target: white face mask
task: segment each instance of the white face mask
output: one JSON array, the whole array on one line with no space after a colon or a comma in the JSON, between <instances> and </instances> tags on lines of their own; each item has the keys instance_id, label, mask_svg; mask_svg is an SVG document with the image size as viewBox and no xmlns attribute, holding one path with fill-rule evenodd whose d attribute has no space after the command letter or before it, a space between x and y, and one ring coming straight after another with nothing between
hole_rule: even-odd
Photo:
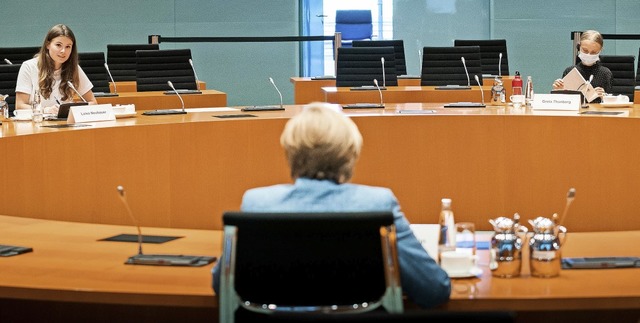
<instances>
[{"instance_id":1,"label":"white face mask","mask_svg":"<svg viewBox=\"0 0 640 323\"><path fill-rule=\"evenodd\" d=\"M594 65L598 60L599 62L599 54L588 54L581 52L580 52L578 56L582 62L583 65L590 66Z\"/></svg>"}]
</instances>

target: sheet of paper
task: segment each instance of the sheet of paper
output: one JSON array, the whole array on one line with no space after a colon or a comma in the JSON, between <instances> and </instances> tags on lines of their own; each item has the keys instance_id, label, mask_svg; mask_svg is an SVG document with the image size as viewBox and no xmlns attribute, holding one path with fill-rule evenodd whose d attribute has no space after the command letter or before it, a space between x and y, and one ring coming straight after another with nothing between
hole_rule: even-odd
<instances>
[{"instance_id":1,"label":"sheet of paper","mask_svg":"<svg viewBox=\"0 0 640 323\"><path fill-rule=\"evenodd\" d=\"M598 97L597 93L591 84L586 81L575 67L563 78L564 85L564 89L569 90L574 90L581 91L586 98L589 103Z\"/></svg>"},{"instance_id":2,"label":"sheet of paper","mask_svg":"<svg viewBox=\"0 0 640 323\"><path fill-rule=\"evenodd\" d=\"M423 247L431 257L437 260L438 254L438 241L439 237L440 225L438 224L411 224L410 227L416 237Z\"/></svg>"}]
</instances>

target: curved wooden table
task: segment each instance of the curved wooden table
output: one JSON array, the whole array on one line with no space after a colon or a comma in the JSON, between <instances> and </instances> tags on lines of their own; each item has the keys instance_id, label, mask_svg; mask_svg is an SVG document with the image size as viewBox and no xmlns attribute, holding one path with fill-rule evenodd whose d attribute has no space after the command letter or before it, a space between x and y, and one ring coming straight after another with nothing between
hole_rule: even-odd
<instances>
[{"instance_id":1,"label":"curved wooden table","mask_svg":"<svg viewBox=\"0 0 640 323\"><path fill-rule=\"evenodd\" d=\"M640 199L636 198L640 187L640 140L640 106L623 110L628 116L585 116L574 113L515 111L507 107L488 107L484 109L443 109L441 104L393 104L379 110L346 111L358 125L364 137L364 147L352 182L390 187L396 194L409 220L414 223L437 223L441 197L452 197L456 221L474 221L479 230L489 230L488 219L520 213L524 220L563 212L567 190L575 186L577 194L565 224L570 231L640 230ZM0 162L4 170L0 186L0 214L66 221L129 225L130 221L117 197L116 186L124 185L134 214L144 226L204 229L221 229L222 211L239 209L243 192L249 188L291 181L279 138L285 122L300 110L300 106L288 106L284 112L254 112L250 118L216 118L215 115L248 114L238 111L219 111L214 109L175 116L143 116L93 124L88 127L57 129L33 126L31 122L3 122L0 134ZM397 109L433 109L435 113L422 115L397 114Z\"/></svg>"}]
</instances>

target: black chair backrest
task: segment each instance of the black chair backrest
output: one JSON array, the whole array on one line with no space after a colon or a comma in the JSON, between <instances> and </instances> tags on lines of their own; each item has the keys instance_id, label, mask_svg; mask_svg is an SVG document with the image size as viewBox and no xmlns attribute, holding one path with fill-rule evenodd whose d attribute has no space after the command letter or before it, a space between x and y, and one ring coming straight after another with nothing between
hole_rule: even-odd
<instances>
[{"instance_id":1,"label":"black chair backrest","mask_svg":"<svg viewBox=\"0 0 640 323\"><path fill-rule=\"evenodd\" d=\"M135 55L136 50L159 50L159 44L107 44L107 61L110 70L115 81L136 81L136 53Z\"/></svg>"},{"instance_id":2,"label":"black chair backrest","mask_svg":"<svg viewBox=\"0 0 640 323\"><path fill-rule=\"evenodd\" d=\"M502 52L502 56L500 72L502 76L509 75L509 67L506 40L504 39L495 39L491 40L454 40L454 46L479 46L480 48L482 72L486 74L497 75L499 71L498 67L500 60L498 55Z\"/></svg>"},{"instance_id":3,"label":"black chair backrest","mask_svg":"<svg viewBox=\"0 0 640 323\"><path fill-rule=\"evenodd\" d=\"M631 55L627 56L617 55L600 55L600 60L602 65L610 69L613 75L612 94L616 95L620 94L629 96L630 100L633 101L634 97L634 91L636 83L635 77L635 57Z\"/></svg>"},{"instance_id":4,"label":"black chair backrest","mask_svg":"<svg viewBox=\"0 0 640 323\"><path fill-rule=\"evenodd\" d=\"M36 47L0 47L0 65L6 64L5 59L9 60L13 64L21 65L23 62L32 58L40 51L40 46Z\"/></svg>"},{"instance_id":5,"label":"black chair backrest","mask_svg":"<svg viewBox=\"0 0 640 323\"><path fill-rule=\"evenodd\" d=\"M379 86L384 86L381 57L384 57L384 65L386 84L388 86L397 86L397 74L395 64L395 51L393 47L340 47L338 50L336 80L336 86L341 87L351 87L367 85L374 85L373 79L377 79Z\"/></svg>"},{"instance_id":6,"label":"black chair backrest","mask_svg":"<svg viewBox=\"0 0 640 323\"><path fill-rule=\"evenodd\" d=\"M104 65L105 61L105 57L103 52L88 52L84 53L79 53L79 64L93 85L92 92L100 92L109 93L110 91L109 85L110 79L106 69Z\"/></svg>"},{"instance_id":7,"label":"black chair backrest","mask_svg":"<svg viewBox=\"0 0 640 323\"><path fill-rule=\"evenodd\" d=\"M161 91L171 90L166 81L171 81L176 89L187 89L196 90L197 86L194 72L189 62L191 58L191 49L174 49L170 50L140 50L136 51L136 73L137 91Z\"/></svg>"},{"instance_id":8,"label":"black chair backrest","mask_svg":"<svg viewBox=\"0 0 640 323\"><path fill-rule=\"evenodd\" d=\"M237 226L235 277L235 289L242 300L263 304L289 305L294 306L343 305L374 301L380 299L385 292L386 287L380 228L393 225L393 216L391 212L343 213L250 213L228 212L223 215L224 226Z\"/></svg>"},{"instance_id":9,"label":"black chair backrest","mask_svg":"<svg viewBox=\"0 0 640 323\"><path fill-rule=\"evenodd\" d=\"M11 117L15 108L15 98L16 92L15 92L17 80L18 75L21 64L15 64L11 65L0 65L0 94L9 95L6 100L9 106L9 111Z\"/></svg>"},{"instance_id":10,"label":"black chair backrest","mask_svg":"<svg viewBox=\"0 0 640 323\"><path fill-rule=\"evenodd\" d=\"M421 81L421 86L431 86L460 85L465 86L469 83L471 86L476 85L474 75L477 75L482 85L482 73L480 51L479 46L455 46L453 47L424 47L423 54ZM468 81L463 64L461 60L464 57L469 76Z\"/></svg>"},{"instance_id":11,"label":"black chair backrest","mask_svg":"<svg viewBox=\"0 0 640 323\"><path fill-rule=\"evenodd\" d=\"M375 40L371 41L357 40L352 41L352 47L393 47L395 54L395 64L397 75L407 75L406 67L404 45L403 40Z\"/></svg>"}]
</instances>

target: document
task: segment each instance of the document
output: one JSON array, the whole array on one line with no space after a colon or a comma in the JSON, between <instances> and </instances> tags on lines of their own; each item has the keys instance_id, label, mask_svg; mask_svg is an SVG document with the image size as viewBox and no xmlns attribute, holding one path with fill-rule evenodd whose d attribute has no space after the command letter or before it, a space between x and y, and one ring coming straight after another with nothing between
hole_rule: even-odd
<instances>
[{"instance_id":1,"label":"document","mask_svg":"<svg viewBox=\"0 0 640 323\"><path fill-rule=\"evenodd\" d=\"M582 92L587 101L590 102L597 98L598 94L590 83L582 77L578 70L574 67L563 79L564 85L564 90L574 90Z\"/></svg>"}]
</instances>

